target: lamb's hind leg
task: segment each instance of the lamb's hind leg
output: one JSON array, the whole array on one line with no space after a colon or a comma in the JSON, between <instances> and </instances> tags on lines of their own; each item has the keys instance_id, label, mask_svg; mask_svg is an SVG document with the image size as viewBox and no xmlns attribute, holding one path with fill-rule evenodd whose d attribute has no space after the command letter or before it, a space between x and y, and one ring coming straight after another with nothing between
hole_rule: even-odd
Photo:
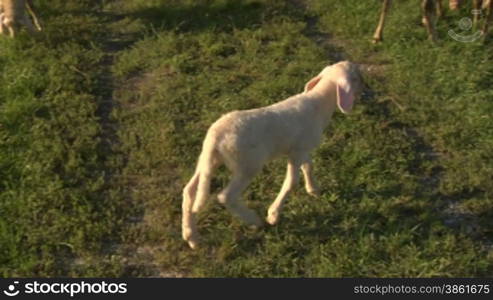
<instances>
[{"instance_id":1,"label":"lamb's hind leg","mask_svg":"<svg viewBox=\"0 0 493 300\"><path fill-rule=\"evenodd\" d=\"M198 170L187 184L183 190L182 215L182 237L189 245L193 249L197 247L199 240L199 235L197 229L196 220L196 216L192 211L193 203L195 199L198 185L199 181L200 174Z\"/></svg>"},{"instance_id":2,"label":"lamb's hind leg","mask_svg":"<svg viewBox=\"0 0 493 300\"><path fill-rule=\"evenodd\" d=\"M435 0L422 0L421 9L422 7L423 19L423 23L426 28L428 35L429 38L434 44L437 40L436 31L435 27L436 17L436 9Z\"/></svg>"},{"instance_id":3,"label":"lamb's hind leg","mask_svg":"<svg viewBox=\"0 0 493 300\"><path fill-rule=\"evenodd\" d=\"M301 165L298 161L290 159L288 163L286 176L281 189L279 193L274 201L270 206L268 210L267 222L272 225L274 225L278 222L279 218L280 211L282 208L283 204L291 190L295 187L299 180L299 170Z\"/></svg>"},{"instance_id":4,"label":"lamb's hind leg","mask_svg":"<svg viewBox=\"0 0 493 300\"><path fill-rule=\"evenodd\" d=\"M34 24L37 30L40 31L42 30L41 26L37 17L32 7L32 1L28 0L27 2L26 0L26 8L28 12L31 16L34 22Z\"/></svg>"},{"instance_id":5,"label":"lamb's hind leg","mask_svg":"<svg viewBox=\"0 0 493 300\"><path fill-rule=\"evenodd\" d=\"M0 10L0 35L4 34L4 30L5 31L7 30L5 26L4 25L5 14Z\"/></svg>"},{"instance_id":6,"label":"lamb's hind leg","mask_svg":"<svg viewBox=\"0 0 493 300\"><path fill-rule=\"evenodd\" d=\"M486 18L483 25L482 31L486 38L488 35L488 28L493 19L493 0L491 0L487 3L486 10Z\"/></svg>"},{"instance_id":7,"label":"lamb's hind leg","mask_svg":"<svg viewBox=\"0 0 493 300\"><path fill-rule=\"evenodd\" d=\"M436 0L436 14L438 18L442 17L443 13L443 9L442 0Z\"/></svg>"},{"instance_id":8,"label":"lamb's hind leg","mask_svg":"<svg viewBox=\"0 0 493 300\"><path fill-rule=\"evenodd\" d=\"M247 206L241 198L241 194L248 185L253 177L254 173L246 172L235 172L232 177L227 187L220 192L218 196L218 201L223 204L233 214L239 217L243 221L247 224L252 225L259 227L263 225L263 222L255 211L247 207Z\"/></svg>"},{"instance_id":9,"label":"lamb's hind leg","mask_svg":"<svg viewBox=\"0 0 493 300\"><path fill-rule=\"evenodd\" d=\"M12 18L8 17L4 17L3 22L3 24L8 31L11 38L14 38L16 35L17 29L17 25Z\"/></svg>"},{"instance_id":10,"label":"lamb's hind leg","mask_svg":"<svg viewBox=\"0 0 493 300\"><path fill-rule=\"evenodd\" d=\"M386 16L388 13L391 4L391 0L383 0L383 4L382 9L380 15L379 22L375 32L373 36L373 43L377 43L381 41L382 41L382 37Z\"/></svg>"}]
</instances>

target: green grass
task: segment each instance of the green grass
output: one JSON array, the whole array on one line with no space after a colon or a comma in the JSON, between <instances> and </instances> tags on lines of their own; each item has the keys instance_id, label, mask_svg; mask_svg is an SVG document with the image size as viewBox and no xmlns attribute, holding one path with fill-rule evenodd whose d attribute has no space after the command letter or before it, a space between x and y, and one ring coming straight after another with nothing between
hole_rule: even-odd
<instances>
[{"instance_id":1,"label":"green grass","mask_svg":"<svg viewBox=\"0 0 493 300\"><path fill-rule=\"evenodd\" d=\"M374 46L369 42L378 16L379 1L305 1L306 9L282 0L151 1L129 0L92 2L54 1L52 6L38 6L46 28L39 38L0 39L0 275L5 276L159 276L236 277L481 277L493 275L493 217L493 122L491 42L463 44L446 37L446 32L465 12L448 14L439 24L440 42L435 47L428 42L423 28L418 26L419 8L414 1L402 1L394 6L386 28L384 44ZM353 61L372 65L372 71L364 75L373 95L358 102L352 115L335 114L321 146L313 153L316 177L324 193L318 200L307 195L301 186L289 197L279 225L252 231L233 217L211 197L206 211L200 215L199 226L203 240L201 249L192 252L181 239L181 190L191 176L208 125L228 111L269 105L301 91L305 82L327 65L334 62L336 48ZM267 165L242 196L263 216L281 186L286 161L279 159ZM220 169L211 185L215 193L228 183L228 171ZM111 41L125 41L128 47L110 50ZM316 43L316 36L331 36L327 43Z\"/></svg>"},{"instance_id":2,"label":"green grass","mask_svg":"<svg viewBox=\"0 0 493 300\"><path fill-rule=\"evenodd\" d=\"M76 263L98 257L112 240L120 239L115 234L121 231L122 210L120 200L106 188L105 176L107 169L102 145L101 126L97 114L100 98L94 93L97 83L98 66L103 54L97 42L89 39L102 30L96 17L90 14L79 15L76 10L87 10L88 6L54 1L51 9L42 10L41 16L47 20L44 34L35 40L23 35L15 40L0 38L0 92L0 275L5 276L46 276L107 274L105 270L98 267L106 264L98 258L97 264L88 264L81 270Z\"/></svg>"}]
</instances>

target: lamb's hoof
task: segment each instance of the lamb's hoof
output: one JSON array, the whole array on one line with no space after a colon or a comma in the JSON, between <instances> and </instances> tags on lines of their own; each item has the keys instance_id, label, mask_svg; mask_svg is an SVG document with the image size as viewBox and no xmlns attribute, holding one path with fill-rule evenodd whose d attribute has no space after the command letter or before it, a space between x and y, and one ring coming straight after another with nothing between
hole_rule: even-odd
<instances>
[{"instance_id":1,"label":"lamb's hoof","mask_svg":"<svg viewBox=\"0 0 493 300\"><path fill-rule=\"evenodd\" d=\"M199 241L198 237L197 237L187 236L189 237L184 237L184 241L186 241L191 249L197 249L199 245Z\"/></svg>"},{"instance_id":2,"label":"lamb's hoof","mask_svg":"<svg viewBox=\"0 0 493 300\"><path fill-rule=\"evenodd\" d=\"M219 203L225 205L226 203L226 198L224 194L223 193L220 193L217 195L217 199Z\"/></svg>"},{"instance_id":3,"label":"lamb's hoof","mask_svg":"<svg viewBox=\"0 0 493 300\"><path fill-rule=\"evenodd\" d=\"M194 250L198 248L198 243L199 242L190 240L186 242L188 243L188 244L191 249Z\"/></svg>"},{"instance_id":4,"label":"lamb's hoof","mask_svg":"<svg viewBox=\"0 0 493 300\"><path fill-rule=\"evenodd\" d=\"M249 228L255 229L259 229L263 227L264 225L264 223L260 217L256 216L255 219L249 222L248 223Z\"/></svg>"},{"instance_id":5,"label":"lamb's hoof","mask_svg":"<svg viewBox=\"0 0 493 300\"><path fill-rule=\"evenodd\" d=\"M279 220L279 217L277 213L269 213L266 219L266 222L271 225L272 225L272 226L277 224Z\"/></svg>"},{"instance_id":6,"label":"lamb's hoof","mask_svg":"<svg viewBox=\"0 0 493 300\"><path fill-rule=\"evenodd\" d=\"M185 229L182 229L182 236L183 240L187 242L191 249L197 249L198 247L199 241L199 237L197 233L187 228L183 228Z\"/></svg>"},{"instance_id":7,"label":"lamb's hoof","mask_svg":"<svg viewBox=\"0 0 493 300\"><path fill-rule=\"evenodd\" d=\"M321 195L321 193L319 189L310 189L306 192L310 195L316 198L320 197Z\"/></svg>"},{"instance_id":8,"label":"lamb's hoof","mask_svg":"<svg viewBox=\"0 0 493 300\"><path fill-rule=\"evenodd\" d=\"M252 224L247 227L251 230L256 231L262 229L264 227L264 223L260 224L262 225Z\"/></svg>"}]
</instances>

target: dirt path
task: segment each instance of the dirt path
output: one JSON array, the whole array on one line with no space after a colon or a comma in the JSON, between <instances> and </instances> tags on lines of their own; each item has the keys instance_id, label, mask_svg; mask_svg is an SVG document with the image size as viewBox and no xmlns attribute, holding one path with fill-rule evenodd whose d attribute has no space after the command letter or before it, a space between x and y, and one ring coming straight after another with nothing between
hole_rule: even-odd
<instances>
[{"instance_id":1,"label":"dirt path","mask_svg":"<svg viewBox=\"0 0 493 300\"><path fill-rule=\"evenodd\" d=\"M117 11L123 4L124 0L103 1L104 5L98 10L98 16L102 19L105 32L99 39L104 54L100 62L97 94L99 103L97 112L102 130L101 143L103 153L107 153L107 172L105 178L106 184L110 190L120 190L122 205L137 207L136 212L132 211L130 215L126 216L123 242L118 244L112 243L105 246L107 254L117 258L122 268L123 276L154 277L183 277L183 274L170 272L160 267L156 260L155 254L159 247L135 241L133 236L143 232L149 225L139 201L132 198L131 187L128 178L121 174L129 159L120 149L122 143L119 137L120 125L112 114L122 105L119 98L123 89L133 86L132 82L121 82L114 73L114 67L118 62L118 57L142 38L142 33L128 27L128 16ZM117 166L109 160L113 157L120 157L121 164ZM129 81L137 80L132 77Z\"/></svg>"},{"instance_id":2,"label":"dirt path","mask_svg":"<svg viewBox=\"0 0 493 300\"><path fill-rule=\"evenodd\" d=\"M98 106L97 113L102 131L100 138L101 151L105 154L105 162L107 171L105 175L105 184L108 190L112 190L113 188L120 189L122 185L121 175L121 171L127 163L128 159L119 149L121 142L118 135L119 125L117 121L112 117L112 114L119 104L117 95L120 88L113 70L113 68L117 60L118 55L131 47L134 43L138 41L138 35L135 33L123 33L124 31L118 30L121 21L125 19L125 15L120 14L111 9L124 1L120 0L113 0L111 1L103 1L97 12L98 17L102 20L101 26L104 28L104 33L99 38L99 42L104 53L100 61L97 88L95 92L98 98L99 108ZM123 269L123 274L132 274L137 268L146 274L150 271L143 271L140 269L149 269L145 266L140 266L135 257L136 249L132 244L109 243L105 246L105 254L111 256L118 257ZM123 188L121 201L131 206L134 202L126 188ZM133 216L126 216L128 228L141 221L140 218ZM117 155L121 157L121 165L116 166L109 160Z\"/></svg>"},{"instance_id":3,"label":"dirt path","mask_svg":"<svg viewBox=\"0 0 493 300\"><path fill-rule=\"evenodd\" d=\"M105 53L100 63L100 67L101 71L98 79L99 83L97 92L100 104L97 111L103 131L102 137L105 150L111 151L113 145L119 143L116 132L117 130L116 125L111 119L111 114L116 104L114 97L117 88L112 70L112 66L114 65L116 56L121 52L127 49L137 41L137 36L130 34L125 34L115 31L113 26L125 17L104 9L99 12L101 18L106 21L102 24L107 30L105 34L102 38L102 49ZM120 1L112 1L115 2L122 2Z\"/></svg>"}]
</instances>

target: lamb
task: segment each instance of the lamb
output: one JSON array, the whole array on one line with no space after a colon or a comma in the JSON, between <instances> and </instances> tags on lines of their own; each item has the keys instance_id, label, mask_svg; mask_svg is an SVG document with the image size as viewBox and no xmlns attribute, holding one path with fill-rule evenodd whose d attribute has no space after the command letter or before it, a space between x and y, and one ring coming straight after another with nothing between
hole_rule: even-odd
<instances>
[{"instance_id":1,"label":"lamb","mask_svg":"<svg viewBox=\"0 0 493 300\"><path fill-rule=\"evenodd\" d=\"M38 31L42 30L38 20L32 8L32 0L0 0L0 35L7 31L11 37L15 37L17 31L20 25L24 25L30 33L35 33L34 26L35 26ZM34 25L25 12L26 9L31 16L34 22Z\"/></svg>"},{"instance_id":2,"label":"lamb","mask_svg":"<svg viewBox=\"0 0 493 300\"><path fill-rule=\"evenodd\" d=\"M306 83L304 92L272 105L255 109L231 112L223 116L210 126L203 143L202 151L199 157L195 173L183 189L182 216L182 237L192 249L197 248L199 241L196 222L196 215L203 207L209 195L211 177L214 169L223 163L231 171L232 177L228 185L218 195L218 201L226 206L228 210L247 224L259 227L264 224L259 216L240 199L240 195L254 177L262 168L266 162L280 155L286 155L288 159L287 172L282 188L268 210L266 222L274 226L279 220L280 211L288 195L298 182L300 168L304 176L306 190L310 195L319 196L319 189L313 178L313 168L309 152L320 144L324 130L337 106L344 113L349 113L352 109L354 100L361 94L363 86L362 78L357 65L346 60L326 67L316 76Z\"/></svg>"},{"instance_id":3,"label":"lamb","mask_svg":"<svg viewBox=\"0 0 493 300\"><path fill-rule=\"evenodd\" d=\"M442 16L442 7L441 0L421 0L421 6L423 17L423 23L427 31L429 39L433 42L436 42L437 38L435 26L435 22L436 16ZM488 33L488 28L492 18L493 0L473 0L473 6L476 11L478 11L482 8L487 12L481 33L486 36ZM382 37L385 20L391 5L391 0L383 0L383 4L378 25L373 36L373 43L378 43L382 41ZM450 9L454 10L458 9L462 0L449 0L449 5ZM478 22L479 14L474 14L474 23Z\"/></svg>"}]
</instances>

